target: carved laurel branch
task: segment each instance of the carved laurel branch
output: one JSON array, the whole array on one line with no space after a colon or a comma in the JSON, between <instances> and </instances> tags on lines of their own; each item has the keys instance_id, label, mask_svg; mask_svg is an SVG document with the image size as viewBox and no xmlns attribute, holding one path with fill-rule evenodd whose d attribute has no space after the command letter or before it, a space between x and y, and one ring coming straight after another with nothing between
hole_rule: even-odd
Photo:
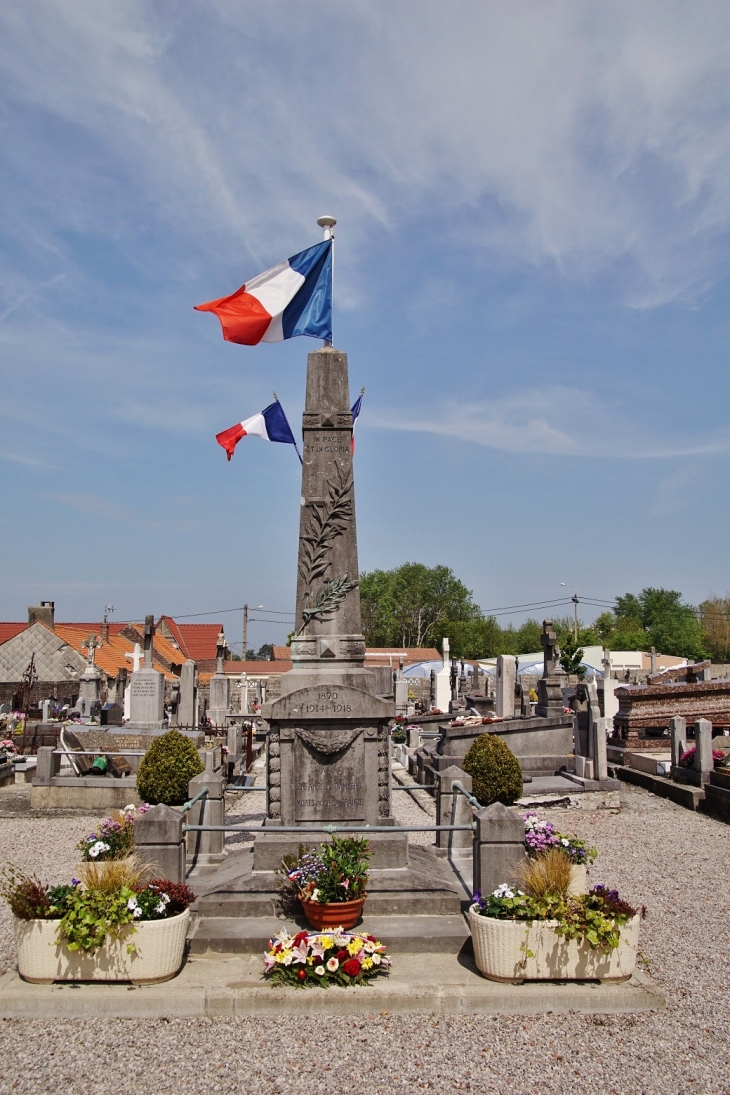
<instances>
[{"instance_id":1,"label":"carved laurel branch","mask_svg":"<svg viewBox=\"0 0 730 1095\"><path fill-rule=\"evenodd\" d=\"M303 607L302 612L303 623L296 635L300 635L311 620L316 619L322 620L335 614L338 610L347 593L359 586L359 581L348 581L346 573L342 578L327 582L314 604L309 607Z\"/></svg>"},{"instance_id":2,"label":"carved laurel branch","mask_svg":"<svg viewBox=\"0 0 730 1095\"><path fill-rule=\"evenodd\" d=\"M352 468L345 472L335 464L335 482L327 481L327 496L323 505L309 505L308 510L308 520L301 537L299 572L305 587L308 591L316 580L326 577L330 564L327 556L334 540L345 532L354 515Z\"/></svg>"}]
</instances>

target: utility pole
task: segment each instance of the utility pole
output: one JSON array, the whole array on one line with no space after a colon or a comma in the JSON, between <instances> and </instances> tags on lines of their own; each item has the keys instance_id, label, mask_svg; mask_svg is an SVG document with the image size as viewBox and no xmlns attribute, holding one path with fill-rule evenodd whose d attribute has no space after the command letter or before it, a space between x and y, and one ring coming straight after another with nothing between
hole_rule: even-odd
<instances>
[{"instance_id":1,"label":"utility pole","mask_svg":"<svg viewBox=\"0 0 730 1095\"><path fill-rule=\"evenodd\" d=\"M248 612L249 608L247 603L243 607L243 636L242 661L246 661L247 649Z\"/></svg>"},{"instance_id":2,"label":"utility pole","mask_svg":"<svg viewBox=\"0 0 730 1095\"><path fill-rule=\"evenodd\" d=\"M571 599L574 605L574 641L577 646L578 640L578 607L579 599L577 593L576 587L572 586L574 593ZM566 583L564 582L559 583L562 587L566 587Z\"/></svg>"}]
</instances>

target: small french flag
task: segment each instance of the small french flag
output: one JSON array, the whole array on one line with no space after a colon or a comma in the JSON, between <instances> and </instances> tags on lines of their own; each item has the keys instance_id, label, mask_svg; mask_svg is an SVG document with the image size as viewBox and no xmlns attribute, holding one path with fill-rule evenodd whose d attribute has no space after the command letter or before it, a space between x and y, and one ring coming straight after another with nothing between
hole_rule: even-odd
<instances>
[{"instance_id":1,"label":"small french flag","mask_svg":"<svg viewBox=\"0 0 730 1095\"><path fill-rule=\"evenodd\" d=\"M261 412L216 435L216 439L226 452L229 462L239 440L245 436L256 436L266 440L294 445L301 462L301 457L292 431L280 402L276 399L274 403L268 406Z\"/></svg>"},{"instance_id":2,"label":"small french flag","mask_svg":"<svg viewBox=\"0 0 730 1095\"><path fill-rule=\"evenodd\" d=\"M366 389L363 387L357 400L351 409L352 419L351 453L354 457L355 445L355 425L361 411L363 397Z\"/></svg>"},{"instance_id":3,"label":"small french flag","mask_svg":"<svg viewBox=\"0 0 730 1095\"><path fill-rule=\"evenodd\" d=\"M262 341L271 342L288 339L300 335L306 335L332 342L332 239L327 240L297 254L247 282L231 295L196 306L196 310L213 312L220 319L224 340L244 345L256 345Z\"/></svg>"}]
</instances>

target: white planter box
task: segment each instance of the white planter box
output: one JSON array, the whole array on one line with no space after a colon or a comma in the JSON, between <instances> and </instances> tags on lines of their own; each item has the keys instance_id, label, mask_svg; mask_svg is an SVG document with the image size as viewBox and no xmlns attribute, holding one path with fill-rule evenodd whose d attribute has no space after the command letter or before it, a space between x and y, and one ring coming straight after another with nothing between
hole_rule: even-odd
<instances>
[{"instance_id":1,"label":"white planter box","mask_svg":"<svg viewBox=\"0 0 730 1095\"><path fill-rule=\"evenodd\" d=\"M526 980L595 980L617 982L629 979L635 970L640 918L638 914L621 927L619 946L613 950L593 949L587 941L566 940L555 933L556 921L527 921L505 920L481 916L473 905L468 912L476 963L482 974L492 980L520 983ZM523 944L535 957L527 957L521 948Z\"/></svg>"},{"instance_id":2,"label":"white planter box","mask_svg":"<svg viewBox=\"0 0 730 1095\"><path fill-rule=\"evenodd\" d=\"M55 941L59 920L15 920L18 969L21 978L32 983L51 983L55 981L130 981L135 984L163 981L175 976L182 963L190 913L188 908L182 914L162 920L138 922L133 933L127 927L118 939L106 939L104 945L91 955L83 952L69 952L66 946ZM128 955L127 944L134 941L136 952Z\"/></svg>"}]
</instances>

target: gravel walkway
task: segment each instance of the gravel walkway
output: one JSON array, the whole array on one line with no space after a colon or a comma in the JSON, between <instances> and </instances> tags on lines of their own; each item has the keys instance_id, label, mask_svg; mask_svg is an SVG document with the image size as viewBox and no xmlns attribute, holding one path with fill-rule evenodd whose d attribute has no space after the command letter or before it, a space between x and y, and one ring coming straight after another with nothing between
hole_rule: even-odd
<instances>
[{"instance_id":1,"label":"gravel walkway","mask_svg":"<svg viewBox=\"0 0 730 1095\"><path fill-rule=\"evenodd\" d=\"M730 950L727 923L730 877L726 867L730 828L637 790L625 790L620 813L553 810L548 813L564 829L590 839L601 851L592 878L616 883L628 898L649 908L641 943L645 964L667 995L667 1012L626 1016L462 1017L380 1016L354 1020L275 1019L3 1021L0 1031L0 1092L123 1095L212 1092L349 1093L353 1095L416 1091L560 1095L564 1092L679 1095L691 1091L726 1095L730 1089L727 1016L730 993ZM7 856L55 881L65 878L75 863L74 844L89 826L85 819L27 820L0 818L1 843ZM10 959L6 913L2 910L2 956Z\"/></svg>"}]
</instances>

